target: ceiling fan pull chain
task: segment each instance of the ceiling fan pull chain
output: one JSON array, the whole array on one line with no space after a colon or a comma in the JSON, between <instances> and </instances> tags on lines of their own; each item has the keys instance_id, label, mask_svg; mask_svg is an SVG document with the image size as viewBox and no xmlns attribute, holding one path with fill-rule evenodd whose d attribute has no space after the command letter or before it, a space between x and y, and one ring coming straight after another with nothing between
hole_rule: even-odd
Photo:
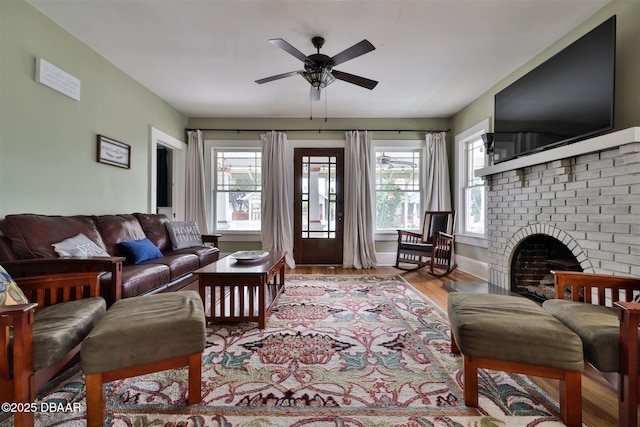
<instances>
[{"instance_id":1,"label":"ceiling fan pull chain","mask_svg":"<svg viewBox=\"0 0 640 427\"><path fill-rule=\"evenodd\" d=\"M325 104L325 117L324 121L326 122L328 121L327 116L327 105L328 91L326 87L325 90L324 96Z\"/></svg>"},{"instance_id":2,"label":"ceiling fan pull chain","mask_svg":"<svg viewBox=\"0 0 640 427\"><path fill-rule=\"evenodd\" d=\"M312 110L313 102L311 98L312 97L309 97L310 115L310 120L313 120L312 114Z\"/></svg>"}]
</instances>

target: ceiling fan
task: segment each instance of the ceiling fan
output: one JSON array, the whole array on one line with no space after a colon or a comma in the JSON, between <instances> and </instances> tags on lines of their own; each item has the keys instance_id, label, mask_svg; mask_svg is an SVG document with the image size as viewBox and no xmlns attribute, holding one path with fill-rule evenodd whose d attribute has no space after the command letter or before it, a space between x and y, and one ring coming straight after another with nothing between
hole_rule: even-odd
<instances>
[{"instance_id":1,"label":"ceiling fan","mask_svg":"<svg viewBox=\"0 0 640 427\"><path fill-rule=\"evenodd\" d=\"M304 70L299 70L276 75L262 79L256 80L256 83L261 84L296 75L300 75L311 84L310 95L311 100L320 100L320 90L332 83L337 79L372 90L379 82L359 76L332 69L335 66L374 50L376 48L366 39L348 48L332 57L320 53L320 50L324 44L324 38L317 36L311 39L312 43L317 50L317 53L307 56L287 42L283 39L279 38L275 39L270 39L269 42L297 58L304 63Z\"/></svg>"},{"instance_id":2,"label":"ceiling fan","mask_svg":"<svg viewBox=\"0 0 640 427\"><path fill-rule=\"evenodd\" d=\"M387 154L381 153L383 154L379 156L375 159L377 164L387 168L392 168L395 166L416 168L417 164L413 162L409 161L397 160L392 157L385 155Z\"/></svg>"}]
</instances>

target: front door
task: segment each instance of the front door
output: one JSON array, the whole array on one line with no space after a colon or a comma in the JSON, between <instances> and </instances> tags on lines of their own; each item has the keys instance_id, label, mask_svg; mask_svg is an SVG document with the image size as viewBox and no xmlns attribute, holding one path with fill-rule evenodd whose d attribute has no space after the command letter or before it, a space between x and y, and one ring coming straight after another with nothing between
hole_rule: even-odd
<instances>
[{"instance_id":1,"label":"front door","mask_svg":"<svg viewBox=\"0 0 640 427\"><path fill-rule=\"evenodd\" d=\"M297 264L308 264L341 265L343 258L343 162L344 150L340 148L325 148L321 149L295 148L294 155L294 257Z\"/></svg>"}]
</instances>

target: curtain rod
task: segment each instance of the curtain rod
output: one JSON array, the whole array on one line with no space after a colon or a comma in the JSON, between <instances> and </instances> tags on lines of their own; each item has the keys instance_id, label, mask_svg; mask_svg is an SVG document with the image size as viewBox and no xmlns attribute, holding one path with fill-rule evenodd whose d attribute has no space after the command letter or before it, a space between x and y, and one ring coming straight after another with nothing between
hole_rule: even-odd
<instances>
[{"instance_id":1,"label":"curtain rod","mask_svg":"<svg viewBox=\"0 0 640 427\"><path fill-rule=\"evenodd\" d=\"M193 131L198 130L206 132L264 132L276 131L289 132L316 132L320 133L325 132L344 132L358 129L280 129L234 129L212 128L188 128L184 131ZM443 130L407 129L367 129L371 132L395 132L399 133L406 132L422 132L426 133L445 132L449 132L450 129Z\"/></svg>"}]
</instances>

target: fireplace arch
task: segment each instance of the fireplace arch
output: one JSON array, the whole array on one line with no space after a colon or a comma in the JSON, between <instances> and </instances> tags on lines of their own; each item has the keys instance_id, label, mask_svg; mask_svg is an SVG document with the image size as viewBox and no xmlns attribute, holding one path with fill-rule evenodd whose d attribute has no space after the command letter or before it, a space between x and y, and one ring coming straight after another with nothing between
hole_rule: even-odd
<instances>
[{"instance_id":1,"label":"fireplace arch","mask_svg":"<svg viewBox=\"0 0 640 427\"><path fill-rule=\"evenodd\" d=\"M501 255L496 258L498 268L490 271L490 281L505 289L513 290L513 286L514 280L512 268L514 261L514 257L518 256L518 249L525 240L533 236L548 236L563 244L575 259L579 266L578 270L590 273L596 273L595 269L587 254L578 241L565 231L551 224L536 222L518 229L504 245L504 250ZM553 268L559 270L559 266Z\"/></svg>"},{"instance_id":2,"label":"fireplace arch","mask_svg":"<svg viewBox=\"0 0 640 427\"><path fill-rule=\"evenodd\" d=\"M533 223L519 229L510 239L506 244L504 256L508 262L508 266L512 265L515 251L523 240L528 237L535 235L547 235L552 237L564 244L571 252L580 265L582 271L587 272L595 273L595 269L585 252L574 238L563 230L556 227L550 224L542 223Z\"/></svg>"}]
</instances>

